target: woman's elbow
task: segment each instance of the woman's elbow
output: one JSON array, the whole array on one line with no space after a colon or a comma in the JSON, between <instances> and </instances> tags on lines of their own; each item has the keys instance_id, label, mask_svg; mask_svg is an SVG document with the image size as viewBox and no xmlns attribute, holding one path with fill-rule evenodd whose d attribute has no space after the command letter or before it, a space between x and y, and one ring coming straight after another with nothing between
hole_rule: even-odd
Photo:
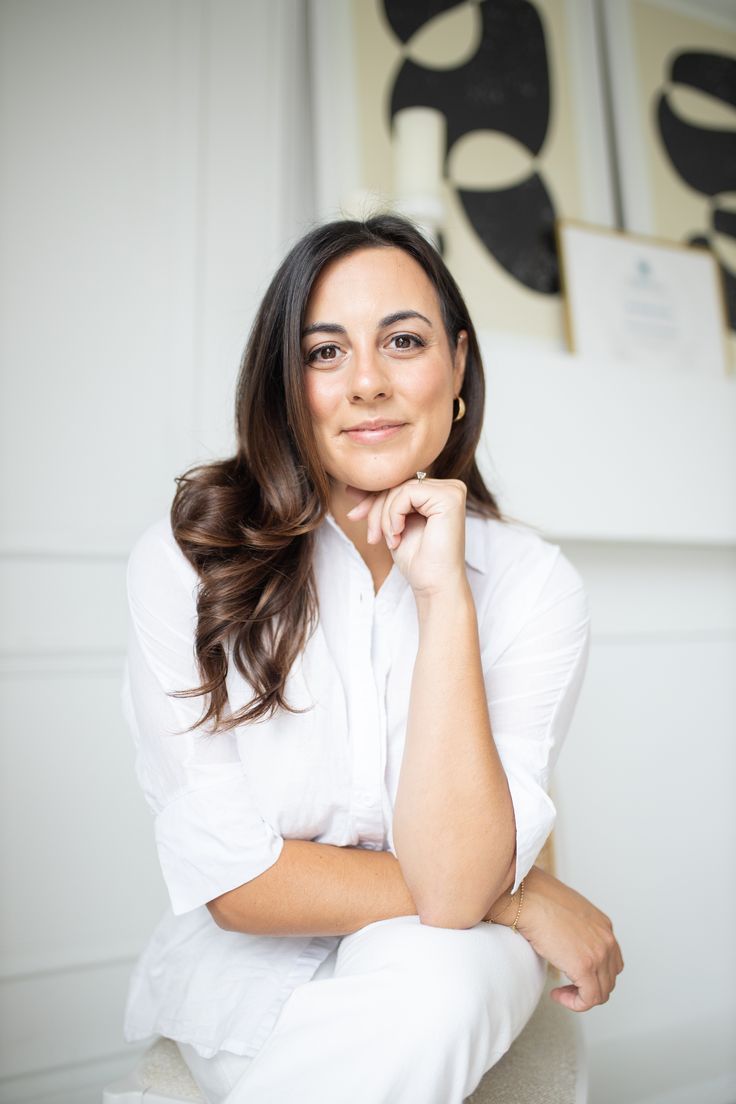
<instances>
[{"instance_id":1,"label":"woman's elbow","mask_svg":"<svg viewBox=\"0 0 736 1104\"><path fill-rule=\"evenodd\" d=\"M217 926L223 930L233 932L245 932L245 918L242 901L237 890L225 892L226 893L208 902L206 906Z\"/></svg>"},{"instance_id":2,"label":"woman's elbow","mask_svg":"<svg viewBox=\"0 0 736 1104\"><path fill-rule=\"evenodd\" d=\"M205 904L216 925L224 930L232 930L227 920L226 911L223 907L221 898L217 898Z\"/></svg>"},{"instance_id":3,"label":"woman's elbow","mask_svg":"<svg viewBox=\"0 0 736 1104\"><path fill-rule=\"evenodd\" d=\"M470 913L467 909L462 910L457 907L448 906L419 910L419 916L420 922L429 926L457 929L463 929L472 928L484 918L484 914L477 911Z\"/></svg>"},{"instance_id":4,"label":"woman's elbow","mask_svg":"<svg viewBox=\"0 0 736 1104\"><path fill-rule=\"evenodd\" d=\"M433 905L420 907L418 911L420 924L427 924L431 927L453 927L458 928L473 927L480 923L486 913L481 904L468 901L435 901Z\"/></svg>"},{"instance_id":5,"label":"woman's elbow","mask_svg":"<svg viewBox=\"0 0 736 1104\"><path fill-rule=\"evenodd\" d=\"M516 861L516 850L506 873L494 883L491 889L482 894L456 894L452 900L440 901L436 900L429 904L422 903L418 908L420 922L433 926L462 929L472 928L485 919L500 896L510 889L515 877Z\"/></svg>"}]
</instances>

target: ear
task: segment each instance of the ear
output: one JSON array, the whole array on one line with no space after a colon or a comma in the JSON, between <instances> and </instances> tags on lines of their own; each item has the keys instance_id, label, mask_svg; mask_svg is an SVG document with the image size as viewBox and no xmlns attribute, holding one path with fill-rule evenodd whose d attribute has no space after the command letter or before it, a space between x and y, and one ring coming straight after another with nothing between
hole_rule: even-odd
<instances>
[{"instance_id":1,"label":"ear","mask_svg":"<svg viewBox=\"0 0 736 1104\"><path fill-rule=\"evenodd\" d=\"M467 357L468 345L468 335L466 330L462 330L458 332L456 340L456 347L454 357L453 378L454 394L459 395L462 388L464 377Z\"/></svg>"}]
</instances>

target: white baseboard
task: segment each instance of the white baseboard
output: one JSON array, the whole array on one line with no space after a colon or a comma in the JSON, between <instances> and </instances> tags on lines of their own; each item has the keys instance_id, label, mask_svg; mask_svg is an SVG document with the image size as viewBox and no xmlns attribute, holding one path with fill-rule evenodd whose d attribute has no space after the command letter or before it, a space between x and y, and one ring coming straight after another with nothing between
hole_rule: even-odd
<instances>
[{"instance_id":1,"label":"white baseboard","mask_svg":"<svg viewBox=\"0 0 736 1104\"><path fill-rule=\"evenodd\" d=\"M136 1048L132 1045L124 1050L92 1062L77 1063L66 1066L0 1080L0 1104L101 1104L103 1087L126 1074L137 1064L140 1057L147 1049L146 1044Z\"/></svg>"},{"instance_id":2,"label":"white baseboard","mask_svg":"<svg viewBox=\"0 0 736 1104\"><path fill-rule=\"evenodd\" d=\"M635 1100L632 1104L694 1104L736 1104L736 1072L724 1074L709 1080L695 1084L690 1084L675 1089L671 1089L664 1093Z\"/></svg>"}]
</instances>

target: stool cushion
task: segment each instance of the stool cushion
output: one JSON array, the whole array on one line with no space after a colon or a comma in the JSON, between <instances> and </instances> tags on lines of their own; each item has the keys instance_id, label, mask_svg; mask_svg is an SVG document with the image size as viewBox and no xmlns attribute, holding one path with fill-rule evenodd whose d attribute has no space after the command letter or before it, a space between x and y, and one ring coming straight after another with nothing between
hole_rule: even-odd
<instances>
[{"instance_id":1,"label":"stool cushion","mask_svg":"<svg viewBox=\"0 0 736 1104\"><path fill-rule=\"evenodd\" d=\"M467 1099L466 1104L584 1104L587 1094L583 1087L587 1082L582 1055L581 1028L576 1019L580 1014L564 1008L551 999L549 990L565 983L548 972L545 989L538 1005L529 1021L506 1053L484 1076L476 1089Z\"/></svg>"},{"instance_id":2,"label":"stool cushion","mask_svg":"<svg viewBox=\"0 0 736 1104\"><path fill-rule=\"evenodd\" d=\"M204 1099L183 1059L175 1041L161 1037L146 1051L136 1071L137 1079L141 1088L178 1101L196 1102L196 1104L204 1104Z\"/></svg>"}]
</instances>

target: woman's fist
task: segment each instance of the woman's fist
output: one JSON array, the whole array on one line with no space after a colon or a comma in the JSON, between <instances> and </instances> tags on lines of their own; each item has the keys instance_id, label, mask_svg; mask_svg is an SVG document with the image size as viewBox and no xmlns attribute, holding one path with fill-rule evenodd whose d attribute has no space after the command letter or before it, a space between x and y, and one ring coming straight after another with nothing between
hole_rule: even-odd
<instances>
[{"instance_id":1,"label":"woman's fist","mask_svg":"<svg viewBox=\"0 0 736 1104\"><path fill-rule=\"evenodd\" d=\"M607 1001L616 984L616 977L624 969L624 961L609 917L576 891L535 866L525 880L525 899L517 928L537 952L570 979L571 983L550 990L550 997L571 1011L582 1012Z\"/></svg>"},{"instance_id":2,"label":"woman's fist","mask_svg":"<svg viewBox=\"0 0 736 1104\"><path fill-rule=\"evenodd\" d=\"M374 543L384 538L393 557L417 597L428 597L465 582L465 510L467 487L461 480L425 478L421 481L413 478L388 490L370 493L347 514L351 520L367 519L367 543Z\"/></svg>"}]
</instances>

